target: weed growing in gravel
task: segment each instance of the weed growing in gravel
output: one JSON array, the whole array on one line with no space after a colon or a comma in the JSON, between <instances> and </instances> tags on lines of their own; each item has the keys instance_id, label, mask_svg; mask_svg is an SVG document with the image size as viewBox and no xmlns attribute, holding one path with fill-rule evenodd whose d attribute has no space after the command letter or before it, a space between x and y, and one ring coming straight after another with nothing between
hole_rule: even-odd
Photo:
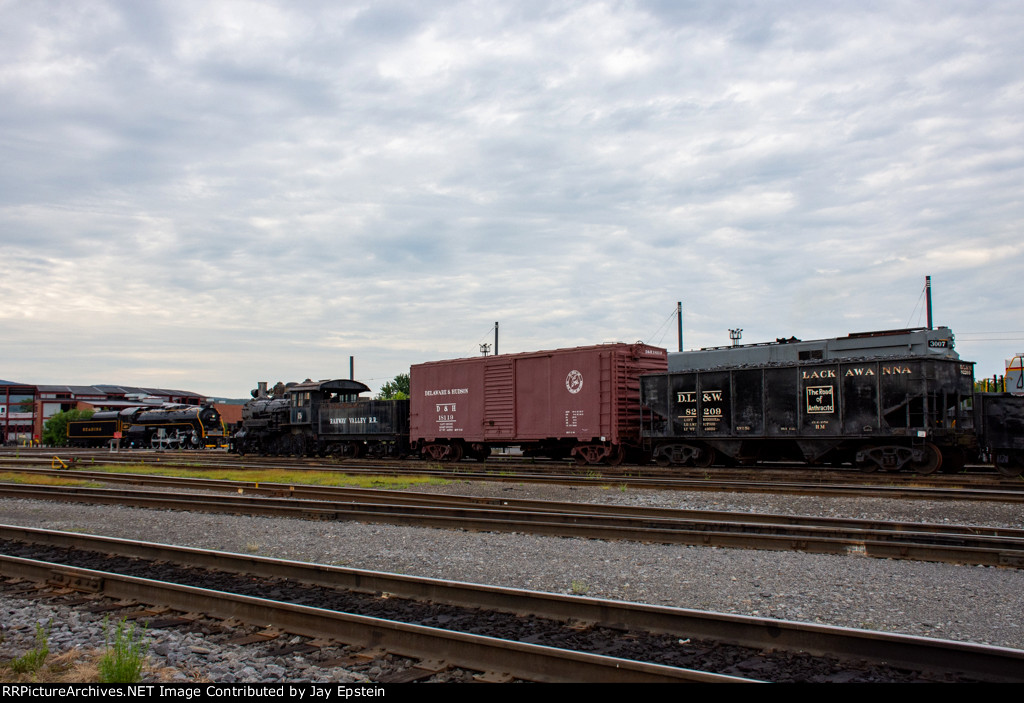
<instances>
[{"instance_id":1,"label":"weed growing in gravel","mask_svg":"<svg viewBox=\"0 0 1024 703\"><path fill-rule=\"evenodd\" d=\"M16 673L32 673L37 671L41 668L49 654L49 647L48 640L52 624L52 619L44 626L40 623L36 623L35 647L24 655L10 662L11 669Z\"/></svg>"},{"instance_id":2,"label":"weed growing in gravel","mask_svg":"<svg viewBox=\"0 0 1024 703\"><path fill-rule=\"evenodd\" d=\"M134 624L128 624L124 618L118 623L111 639L109 618L105 618L104 623L105 638L107 649L99 664L100 681L104 683L134 683L140 680L142 669L148 653L149 643L144 639L146 628L138 630Z\"/></svg>"},{"instance_id":3,"label":"weed growing in gravel","mask_svg":"<svg viewBox=\"0 0 1024 703\"><path fill-rule=\"evenodd\" d=\"M585 582L578 580L572 580L571 585L571 591L573 595L586 595L589 591L589 586Z\"/></svg>"}]
</instances>

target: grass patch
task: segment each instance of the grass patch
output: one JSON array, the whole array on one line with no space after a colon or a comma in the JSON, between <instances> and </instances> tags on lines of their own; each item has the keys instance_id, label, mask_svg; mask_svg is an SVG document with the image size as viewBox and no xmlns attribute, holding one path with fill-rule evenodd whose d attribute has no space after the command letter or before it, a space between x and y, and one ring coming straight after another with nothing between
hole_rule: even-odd
<instances>
[{"instance_id":1,"label":"grass patch","mask_svg":"<svg viewBox=\"0 0 1024 703\"><path fill-rule=\"evenodd\" d=\"M130 683L140 681L150 643L145 641L145 628L128 625L122 620L111 634L109 622L105 622L107 637L107 648L105 652L75 648L62 653L50 655L48 643L50 624L36 626L36 646L24 655L14 660L0 664L0 683ZM170 670L166 676L159 676L160 680L169 680L177 672Z\"/></svg>"},{"instance_id":2,"label":"grass patch","mask_svg":"<svg viewBox=\"0 0 1024 703\"><path fill-rule=\"evenodd\" d=\"M75 649L49 657L39 669L32 673L20 673L14 672L10 664L0 665L0 683L76 683L98 682L98 675L96 665L85 653L78 649Z\"/></svg>"},{"instance_id":3,"label":"grass patch","mask_svg":"<svg viewBox=\"0 0 1024 703\"><path fill-rule=\"evenodd\" d=\"M186 478L199 478L257 483L270 483L292 485L328 486L374 488L400 490L416 485L447 485L450 481L438 478L415 476L349 475L330 471L309 471L276 469L258 470L211 469L191 469L187 467L169 467L146 465L98 465L93 470L116 474L142 474Z\"/></svg>"},{"instance_id":4,"label":"grass patch","mask_svg":"<svg viewBox=\"0 0 1024 703\"><path fill-rule=\"evenodd\" d=\"M104 683L135 683L141 679L141 672L146 660L149 644L145 639L146 628L137 628L134 623L129 624L124 620L119 621L113 634L111 635L109 619L105 619L104 626L107 645L107 651L101 659L98 666L100 681Z\"/></svg>"},{"instance_id":5,"label":"grass patch","mask_svg":"<svg viewBox=\"0 0 1024 703\"><path fill-rule=\"evenodd\" d=\"M589 591L589 586L584 582L580 580L571 580L571 593L574 595L586 595Z\"/></svg>"},{"instance_id":6,"label":"grass patch","mask_svg":"<svg viewBox=\"0 0 1024 703\"><path fill-rule=\"evenodd\" d=\"M37 485L60 486L100 487L102 484L93 481L70 479L71 478L54 477L13 472L2 472L0 475L0 481L21 484Z\"/></svg>"},{"instance_id":7,"label":"grass patch","mask_svg":"<svg viewBox=\"0 0 1024 703\"><path fill-rule=\"evenodd\" d=\"M48 639L52 624L52 619L45 627L40 623L36 623L35 647L22 656L11 661L9 665L12 671L17 674L34 674L43 666L49 654L49 646Z\"/></svg>"}]
</instances>

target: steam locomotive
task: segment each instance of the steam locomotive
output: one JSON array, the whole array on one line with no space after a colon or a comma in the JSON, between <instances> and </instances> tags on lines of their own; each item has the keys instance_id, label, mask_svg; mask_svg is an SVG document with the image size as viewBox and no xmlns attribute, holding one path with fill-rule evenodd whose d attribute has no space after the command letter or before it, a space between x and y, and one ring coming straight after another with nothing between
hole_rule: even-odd
<instances>
[{"instance_id":1,"label":"steam locomotive","mask_svg":"<svg viewBox=\"0 0 1024 703\"><path fill-rule=\"evenodd\" d=\"M67 427L68 441L71 446L86 447L104 446L116 438L126 447L164 449L196 449L219 445L225 439L220 414L213 406L174 406L170 407L134 407L118 410L96 412L88 419L69 422Z\"/></svg>"},{"instance_id":2,"label":"steam locomotive","mask_svg":"<svg viewBox=\"0 0 1024 703\"><path fill-rule=\"evenodd\" d=\"M265 383L253 392L254 399L244 407L240 426L231 438L229 448L238 454L311 455L357 458L365 456L380 457L403 457L409 454L409 401L396 401L360 399L358 395L371 391L365 384L354 380L338 379L291 384L272 395L268 394Z\"/></svg>"}]
</instances>

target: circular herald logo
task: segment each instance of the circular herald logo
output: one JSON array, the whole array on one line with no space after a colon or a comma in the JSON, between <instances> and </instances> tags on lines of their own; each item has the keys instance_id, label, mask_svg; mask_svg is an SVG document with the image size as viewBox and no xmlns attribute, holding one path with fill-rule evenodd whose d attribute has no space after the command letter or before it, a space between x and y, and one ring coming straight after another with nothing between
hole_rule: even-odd
<instances>
[{"instance_id":1,"label":"circular herald logo","mask_svg":"<svg viewBox=\"0 0 1024 703\"><path fill-rule=\"evenodd\" d=\"M570 371L566 378L565 384L568 391L573 394L577 394L582 390L583 384L583 375L579 371L574 369L575 370Z\"/></svg>"}]
</instances>

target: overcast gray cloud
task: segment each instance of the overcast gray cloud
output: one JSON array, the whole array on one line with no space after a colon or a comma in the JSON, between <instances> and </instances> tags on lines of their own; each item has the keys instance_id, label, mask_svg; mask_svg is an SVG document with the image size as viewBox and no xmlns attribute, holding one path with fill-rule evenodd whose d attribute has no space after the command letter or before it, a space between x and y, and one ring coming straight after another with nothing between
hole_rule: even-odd
<instances>
[{"instance_id":1,"label":"overcast gray cloud","mask_svg":"<svg viewBox=\"0 0 1024 703\"><path fill-rule=\"evenodd\" d=\"M117 383L182 387L208 394L242 395L256 382L346 375L349 355L357 356L357 375L376 385L418 362L473 354L495 320L501 321L502 352L637 339L674 346L673 327L662 324L678 300L684 300L686 347L728 343L727 328L743 327L745 342L792 335L808 338L924 323L916 306L925 275L933 275L937 322L954 327L962 356L979 362L979 376L1000 372L1003 359L1024 347L1019 298L1024 260L1023 218L1024 7L1015 2L758 3L754 2L153 2L0 1L0 210L2 377L27 382Z\"/></svg>"}]
</instances>

